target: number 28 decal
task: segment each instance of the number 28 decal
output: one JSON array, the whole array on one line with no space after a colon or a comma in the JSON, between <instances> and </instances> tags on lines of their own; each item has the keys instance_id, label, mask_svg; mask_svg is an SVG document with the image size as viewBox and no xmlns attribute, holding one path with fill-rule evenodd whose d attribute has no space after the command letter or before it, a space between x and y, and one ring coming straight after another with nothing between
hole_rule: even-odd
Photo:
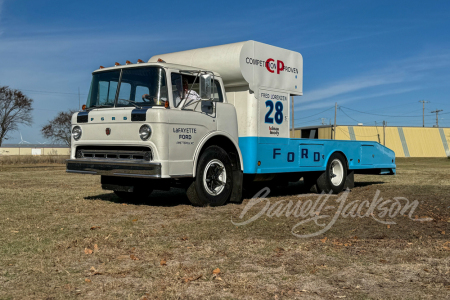
<instances>
[{"instance_id":1,"label":"number 28 decal","mask_svg":"<svg viewBox=\"0 0 450 300\"><path fill-rule=\"evenodd\" d=\"M283 120L283 103L279 101L276 102L275 107L275 112L274 118L271 116L274 109L274 105L273 101L269 100L268 99L265 103L269 110L266 114L265 117L265 123L273 124L274 123L274 119L275 117L275 122L278 124L282 124Z\"/></svg>"}]
</instances>

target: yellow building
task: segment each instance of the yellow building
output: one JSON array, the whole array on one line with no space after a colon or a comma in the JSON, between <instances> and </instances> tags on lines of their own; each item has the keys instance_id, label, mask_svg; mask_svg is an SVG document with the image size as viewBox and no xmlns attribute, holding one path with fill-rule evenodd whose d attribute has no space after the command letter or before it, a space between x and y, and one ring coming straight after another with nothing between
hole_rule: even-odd
<instances>
[{"instance_id":1,"label":"yellow building","mask_svg":"<svg viewBox=\"0 0 450 300\"><path fill-rule=\"evenodd\" d=\"M378 126L346 126L338 125L336 128L336 140L349 140L372 141L378 142L393 150L397 157L443 157L450 156L450 152L449 148L450 142L450 128L410 127L394 127L390 126L386 127ZM332 126L328 125L323 126L315 126L296 128L294 133L291 132L291 137L301 138L332 139Z\"/></svg>"}]
</instances>

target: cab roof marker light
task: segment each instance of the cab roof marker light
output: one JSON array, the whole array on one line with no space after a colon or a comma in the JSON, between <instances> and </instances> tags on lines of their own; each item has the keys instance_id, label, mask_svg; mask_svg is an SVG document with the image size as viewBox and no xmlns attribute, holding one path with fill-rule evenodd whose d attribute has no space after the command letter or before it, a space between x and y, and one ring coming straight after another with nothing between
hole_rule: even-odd
<instances>
[{"instance_id":1,"label":"cab roof marker light","mask_svg":"<svg viewBox=\"0 0 450 300\"><path fill-rule=\"evenodd\" d=\"M116 61L115 66L119 66L121 65L117 62Z\"/></svg>"},{"instance_id":2,"label":"cab roof marker light","mask_svg":"<svg viewBox=\"0 0 450 300\"><path fill-rule=\"evenodd\" d=\"M126 65L134 64L132 63L131 63L128 59L126 62Z\"/></svg>"},{"instance_id":3,"label":"cab roof marker light","mask_svg":"<svg viewBox=\"0 0 450 300\"><path fill-rule=\"evenodd\" d=\"M157 62L166 63L165 61L160 58L158 58Z\"/></svg>"},{"instance_id":4,"label":"cab roof marker light","mask_svg":"<svg viewBox=\"0 0 450 300\"><path fill-rule=\"evenodd\" d=\"M144 63L144 61L140 59L139 60L138 58L137 63Z\"/></svg>"},{"instance_id":5,"label":"cab roof marker light","mask_svg":"<svg viewBox=\"0 0 450 300\"><path fill-rule=\"evenodd\" d=\"M101 69L102 69L105 67L103 66L98 67Z\"/></svg>"}]
</instances>

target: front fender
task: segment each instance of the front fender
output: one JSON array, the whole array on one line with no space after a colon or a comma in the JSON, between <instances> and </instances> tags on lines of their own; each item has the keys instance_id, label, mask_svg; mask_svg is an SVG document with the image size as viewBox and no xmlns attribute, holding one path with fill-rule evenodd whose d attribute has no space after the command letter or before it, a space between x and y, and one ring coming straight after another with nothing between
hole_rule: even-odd
<instances>
[{"instance_id":1,"label":"front fender","mask_svg":"<svg viewBox=\"0 0 450 300\"><path fill-rule=\"evenodd\" d=\"M203 147L207 142L209 140L213 137L218 136L223 136L225 137L232 142L236 149L239 157L241 171L245 170L244 169L242 154L241 153L238 142L234 140L232 136L226 132L222 131L214 131L207 134L207 135L203 137L199 144L198 144L194 153L193 168L193 177L197 176L196 175L196 168L201 151Z\"/></svg>"}]
</instances>

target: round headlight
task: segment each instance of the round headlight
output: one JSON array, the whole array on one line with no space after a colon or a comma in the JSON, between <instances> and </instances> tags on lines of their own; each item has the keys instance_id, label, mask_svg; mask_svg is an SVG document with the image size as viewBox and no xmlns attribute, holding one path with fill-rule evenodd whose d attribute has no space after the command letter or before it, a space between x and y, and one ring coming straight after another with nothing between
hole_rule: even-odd
<instances>
[{"instance_id":1,"label":"round headlight","mask_svg":"<svg viewBox=\"0 0 450 300\"><path fill-rule=\"evenodd\" d=\"M82 134L82 130L80 126L75 126L72 130L72 136L74 139L75 140L79 140Z\"/></svg>"},{"instance_id":2,"label":"round headlight","mask_svg":"<svg viewBox=\"0 0 450 300\"><path fill-rule=\"evenodd\" d=\"M140 138L143 140L148 140L150 137L152 133L150 126L146 124L145 124L141 126L139 132Z\"/></svg>"}]
</instances>

